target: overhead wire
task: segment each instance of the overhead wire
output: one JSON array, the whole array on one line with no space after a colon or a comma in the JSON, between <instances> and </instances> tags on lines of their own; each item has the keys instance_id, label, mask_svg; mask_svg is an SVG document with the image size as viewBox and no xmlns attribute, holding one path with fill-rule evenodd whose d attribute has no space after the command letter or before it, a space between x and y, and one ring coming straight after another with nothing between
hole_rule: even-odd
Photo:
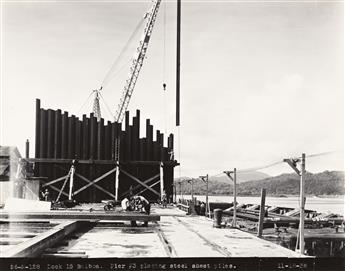
<instances>
[{"instance_id":1,"label":"overhead wire","mask_svg":"<svg viewBox=\"0 0 345 271\"><path fill-rule=\"evenodd\" d=\"M270 163L265 165L254 167L242 169L237 169L236 171L237 173L241 173L254 172L259 170L268 168L281 164L285 163L283 160L283 159ZM324 156L339 152L342 152L342 150L333 150L335 151L330 151L306 155L306 158L310 158ZM218 177L226 173L222 172L221 172L214 175L209 176L209 179ZM295 157L292 159L298 158L302 158L300 157ZM197 179L199 178L195 178L193 179Z\"/></svg>"}]
</instances>

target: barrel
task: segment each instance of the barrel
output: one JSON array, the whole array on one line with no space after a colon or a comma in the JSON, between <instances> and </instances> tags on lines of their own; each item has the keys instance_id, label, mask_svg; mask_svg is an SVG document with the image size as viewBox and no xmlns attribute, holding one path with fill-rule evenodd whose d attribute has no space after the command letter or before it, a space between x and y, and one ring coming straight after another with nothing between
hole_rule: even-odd
<instances>
[{"instance_id":1,"label":"barrel","mask_svg":"<svg viewBox=\"0 0 345 271\"><path fill-rule=\"evenodd\" d=\"M221 227L222 217L222 209L214 209L214 220L213 227L219 228Z\"/></svg>"}]
</instances>

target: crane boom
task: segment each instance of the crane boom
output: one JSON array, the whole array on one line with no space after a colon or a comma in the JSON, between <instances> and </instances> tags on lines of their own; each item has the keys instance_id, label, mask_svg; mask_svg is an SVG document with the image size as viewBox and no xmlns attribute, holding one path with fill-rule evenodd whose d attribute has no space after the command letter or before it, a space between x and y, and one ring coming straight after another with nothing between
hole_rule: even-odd
<instances>
[{"instance_id":1,"label":"crane boom","mask_svg":"<svg viewBox=\"0 0 345 271\"><path fill-rule=\"evenodd\" d=\"M115 119L116 122L122 122L124 116L130 101L140 71L146 54L149 42L152 32L153 28L158 12L159 7L161 0L155 0L150 10L146 15L147 22L144 29L141 39L137 48L131 64L129 77L126 81L122 94L118 108L116 112Z\"/></svg>"}]
</instances>

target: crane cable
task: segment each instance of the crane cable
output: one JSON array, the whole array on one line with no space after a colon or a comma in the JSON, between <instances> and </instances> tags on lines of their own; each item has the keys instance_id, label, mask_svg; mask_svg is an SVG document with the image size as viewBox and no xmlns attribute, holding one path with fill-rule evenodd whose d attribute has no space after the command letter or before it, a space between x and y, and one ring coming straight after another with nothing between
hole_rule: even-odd
<instances>
[{"instance_id":1,"label":"crane cable","mask_svg":"<svg viewBox=\"0 0 345 271\"><path fill-rule=\"evenodd\" d=\"M91 91L91 92L85 101L82 105L77 112L77 115L79 115L79 114L84 106L85 106L88 101L94 92L95 91Z\"/></svg>"},{"instance_id":2,"label":"crane cable","mask_svg":"<svg viewBox=\"0 0 345 271\"><path fill-rule=\"evenodd\" d=\"M167 134L167 110L166 83L166 1L164 1L163 23L163 58L162 77L163 85L163 95L164 103L163 101L164 113L164 133Z\"/></svg>"},{"instance_id":3,"label":"crane cable","mask_svg":"<svg viewBox=\"0 0 345 271\"><path fill-rule=\"evenodd\" d=\"M131 43L137 34L140 28L145 20L145 16L143 16L139 22L136 27L118 56L115 60L111 67L107 73L101 84L101 89L107 85L111 80L114 76L114 73L118 67L119 64L128 48Z\"/></svg>"}]
</instances>

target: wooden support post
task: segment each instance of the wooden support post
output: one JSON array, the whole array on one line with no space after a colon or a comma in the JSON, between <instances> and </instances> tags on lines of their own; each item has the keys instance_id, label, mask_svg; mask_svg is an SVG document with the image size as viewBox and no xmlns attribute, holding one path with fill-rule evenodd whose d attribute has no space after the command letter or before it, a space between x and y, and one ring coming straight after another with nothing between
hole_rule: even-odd
<instances>
[{"instance_id":1,"label":"wooden support post","mask_svg":"<svg viewBox=\"0 0 345 271\"><path fill-rule=\"evenodd\" d=\"M209 183L208 174L206 176L206 201L207 211L209 215L209 217L211 217L211 213L209 199L209 186L208 188Z\"/></svg>"},{"instance_id":2,"label":"wooden support post","mask_svg":"<svg viewBox=\"0 0 345 271\"><path fill-rule=\"evenodd\" d=\"M237 179L236 181L237 176L236 172L236 168L235 167L233 171L226 171L222 172L225 173L234 183L234 204L233 209L234 207L233 216L233 220L232 224L233 227L237 227L237 216L236 218L237 212L237 184L236 186ZM234 176L232 177L231 175L233 172Z\"/></svg>"},{"instance_id":3,"label":"wooden support post","mask_svg":"<svg viewBox=\"0 0 345 271\"><path fill-rule=\"evenodd\" d=\"M283 161L289 164L292 169L300 176L300 211L299 228L299 232L298 234L299 238L297 238L297 242L299 241L299 250L300 254L304 255L304 221L305 217L304 213L305 199L304 185L305 179L305 155L303 152L301 161L300 158L294 159L284 159ZM297 162L301 162L301 169L300 171L297 167ZM296 251L297 249L297 244L296 245Z\"/></svg>"},{"instance_id":4,"label":"wooden support post","mask_svg":"<svg viewBox=\"0 0 345 271\"><path fill-rule=\"evenodd\" d=\"M181 180L179 184L180 186L180 190L181 198L181 202L183 199L183 189L182 182Z\"/></svg>"},{"instance_id":5,"label":"wooden support post","mask_svg":"<svg viewBox=\"0 0 345 271\"><path fill-rule=\"evenodd\" d=\"M194 203L193 187L193 185L194 179L191 179L190 184L191 182L191 198Z\"/></svg>"},{"instance_id":6,"label":"wooden support post","mask_svg":"<svg viewBox=\"0 0 345 271\"><path fill-rule=\"evenodd\" d=\"M160 198L163 203L164 186L164 172L163 163L161 162L159 166L160 174Z\"/></svg>"},{"instance_id":7,"label":"wooden support post","mask_svg":"<svg viewBox=\"0 0 345 271\"><path fill-rule=\"evenodd\" d=\"M236 217L237 213L237 177L236 168L234 168L234 208L233 223L233 227L237 227L237 215Z\"/></svg>"},{"instance_id":8,"label":"wooden support post","mask_svg":"<svg viewBox=\"0 0 345 271\"><path fill-rule=\"evenodd\" d=\"M260 212L259 216L258 231L257 236L261 238L262 236L263 229L263 225L265 213L265 205L266 189L262 188L261 191L261 197Z\"/></svg>"},{"instance_id":9,"label":"wooden support post","mask_svg":"<svg viewBox=\"0 0 345 271\"><path fill-rule=\"evenodd\" d=\"M25 147L26 145L25 152L25 158L29 158L29 150L30 146L29 148L30 144L28 139L27 138L26 143Z\"/></svg>"},{"instance_id":10,"label":"wooden support post","mask_svg":"<svg viewBox=\"0 0 345 271\"><path fill-rule=\"evenodd\" d=\"M68 199L71 200L72 200L73 187L74 181L74 177L75 169L74 164L72 164L70 172L70 176L69 189L69 195Z\"/></svg>"},{"instance_id":11,"label":"wooden support post","mask_svg":"<svg viewBox=\"0 0 345 271\"><path fill-rule=\"evenodd\" d=\"M174 198L173 202L176 203L177 201L177 191L176 182L172 181L175 182L173 184L174 194Z\"/></svg>"},{"instance_id":12,"label":"wooden support post","mask_svg":"<svg viewBox=\"0 0 345 271\"><path fill-rule=\"evenodd\" d=\"M210 211L209 203L208 194L208 174L204 176L200 176L200 177L206 184L206 213L204 214L209 215L209 217L211 216Z\"/></svg>"},{"instance_id":13,"label":"wooden support post","mask_svg":"<svg viewBox=\"0 0 345 271\"><path fill-rule=\"evenodd\" d=\"M118 195L119 189L119 172L120 174L119 169L120 171L119 167L119 163L117 160L116 165L115 180L115 201L118 201L119 199Z\"/></svg>"},{"instance_id":14,"label":"wooden support post","mask_svg":"<svg viewBox=\"0 0 345 271\"><path fill-rule=\"evenodd\" d=\"M305 211L304 213L305 205L305 192L304 188L305 176L305 153L303 153L302 156L301 167L300 186L300 240L300 252L303 256L304 254L304 227Z\"/></svg>"}]
</instances>

